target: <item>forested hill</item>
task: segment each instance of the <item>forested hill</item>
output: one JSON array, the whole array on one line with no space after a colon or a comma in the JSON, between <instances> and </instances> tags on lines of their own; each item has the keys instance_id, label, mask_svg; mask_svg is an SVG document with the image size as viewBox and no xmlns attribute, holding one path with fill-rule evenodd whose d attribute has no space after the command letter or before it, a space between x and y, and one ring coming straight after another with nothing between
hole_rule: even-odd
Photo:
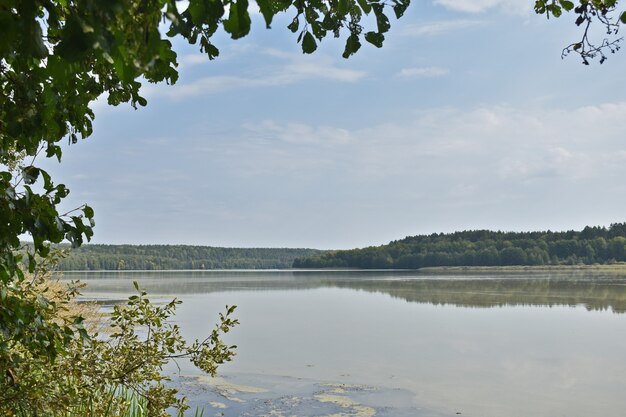
<instances>
[{"instance_id":1,"label":"forested hill","mask_svg":"<svg viewBox=\"0 0 626 417\"><path fill-rule=\"evenodd\" d=\"M325 252L311 249L265 248L230 248L199 246L175 245L97 245L93 244L80 247L71 251L69 256L61 260L58 266L58 270L162 270L185 269L277 269L290 268L295 258L302 257L320 255Z\"/></svg>"},{"instance_id":2,"label":"forested hill","mask_svg":"<svg viewBox=\"0 0 626 417\"><path fill-rule=\"evenodd\" d=\"M586 227L581 231L551 232L506 232L482 230L412 236L380 246L349 250L334 251L308 257L301 257L295 260L293 266L299 268L347 267L377 269L394 268L405 269L439 266L500 266L523 265L546 265L610 263L618 261L626 261L626 223L615 223L608 228L602 227Z\"/></svg>"}]
</instances>

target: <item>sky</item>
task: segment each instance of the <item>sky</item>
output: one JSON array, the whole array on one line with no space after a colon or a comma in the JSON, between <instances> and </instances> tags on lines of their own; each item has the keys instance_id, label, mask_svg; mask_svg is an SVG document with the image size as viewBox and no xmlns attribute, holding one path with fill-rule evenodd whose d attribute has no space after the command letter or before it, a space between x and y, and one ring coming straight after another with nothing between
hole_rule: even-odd
<instances>
[{"instance_id":1,"label":"sky","mask_svg":"<svg viewBox=\"0 0 626 417\"><path fill-rule=\"evenodd\" d=\"M626 221L626 50L613 55L602 65L583 66L576 55L561 59L561 50L580 36L573 14L550 20L534 14L532 0L415 0L401 20L391 17L392 27L381 50L365 43L359 52L348 60L341 58L344 42L326 38L313 55L303 55L294 35L286 29L293 13L278 17L267 31L258 12L252 15L252 34L234 42L222 33L214 39L222 54L211 62L194 47L175 40L180 77L176 86L146 84L143 91L149 106L135 110L128 105L109 107L103 99L95 103L96 118L92 137L64 149L63 162L47 161L42 165L71 190L64 207L71 208L87 202L97 213L94 243L183 244L240 247L302 247L338 249L379 245L411 235L474 229L508 230L566 230Z\"/></svg>"}]
</instances>

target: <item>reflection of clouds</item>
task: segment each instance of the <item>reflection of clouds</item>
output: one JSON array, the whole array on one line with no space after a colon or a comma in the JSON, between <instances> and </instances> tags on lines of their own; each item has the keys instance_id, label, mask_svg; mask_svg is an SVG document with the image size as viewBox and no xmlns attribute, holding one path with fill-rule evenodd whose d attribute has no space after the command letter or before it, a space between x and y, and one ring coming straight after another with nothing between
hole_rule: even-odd
<instances>
[{"instance_id":1,"label":"reflection of clouds","mask_svg":"<svg viewBox=\"0 0 626 417\"><path fill-rule=\"evenodd\" d=\"M268 382L276 396L292 395L302 381L338 381L348 384L365 384L382 388L373 392L388 415L466 415L492 417L620 416L624 408L624 316L590 313L581 308L532 308L472 309L409 303L367 290L355 291L370 281L373 289L383 284L402 283L411 278L417 282L423 274L392 272L287 272L276 273L213 272L191 277L184 282L221 281L222 288L207 296L207 289L186 297L176 317L186 336L195 338L210 329L210 321L224 305L235 300L239 307L235 314L243 323L227 336L239 347L237 359L225 370L239 384L257 386L260 379ZM147 273L121 273L120 279L132 293L132 280L143 275L142 287ZM236 283L246 281L253 292L237 288ZM266 290L283 280L287 291L277 285L274 293ZM169 272L154 274L164 277L152 281L169 281ZM408 391L412 396L405 401L398 394ZM458 292L467 293L462 282L457 284ZM508 279L517 281L515 274L505 274ZM321 289L339 283L341 288ZM505 289L510 281L498 280ZM389 388L392 397L381 397ZM297 415L312 415L317 409ZM88 283L99 283L103 276ZM266 288L264 294L253 291ZM570 281L578 275L569 274ZM444 274L440 278L455 278ZM228 286L229 276L234 286ZM279 274L283 279L272 279Z\"/></svg>"}]
</instances>

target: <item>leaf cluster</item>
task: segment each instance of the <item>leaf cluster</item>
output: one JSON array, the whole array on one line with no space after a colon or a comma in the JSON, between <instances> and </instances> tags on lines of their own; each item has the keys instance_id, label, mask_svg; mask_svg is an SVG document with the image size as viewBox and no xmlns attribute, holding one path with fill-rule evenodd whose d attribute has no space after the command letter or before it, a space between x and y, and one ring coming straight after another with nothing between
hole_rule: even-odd
<instances>
[{"instance_id":1,"label":"leaf cluster","mask_svg":"<svg viewBox=\"0 0 626 417\"><path fill-rule=\"evenodd\" d=\"M545 14L548 19L551 15L556 18L561 16L563 11L572 12L577 16L575 21L576 25L583 28L581 39L566 46L562 52L562 58L573 52L581 57L583 64L588 65L592 59L599 58L600 65L607 60L607 53L615 54L620 48L620 42L624 39L618 36L620 24L626 24L626 10L619 11L617 0L579 0L578 4L568 0L535 0L535 11L539 14ZM599 42L591 41L590 30L594 21L604 29L607 36Z\"/></svg>"},{"instance_id":2,"label":"leaf cluster","mask_svg":"<svg viewBox=\"0 0 626 417\"><path fill-rule=\"evenodd\" d=\"M170 378L163 373L163 367L171 360L189 360L202 370L214 376L219 365L232 360L236 346L226 345L221 338L239 322L232 317L235 307L226 307L216 326L206 339L189 343L181 336L180 327L170 322L180 301L176 300L160 305L151 302L137 285L137 294L130 297L125 304L115 306L110 316L87 314L82 306L76 304L75 298L81 285L75 281L66 286L54 281L42 274L13 292L9 291L4 297L17 297L38 308L37 318L30 323L20 316L14 320L23 336L9 340L3 339L5 355L0 356L0 368L7 371L0 375L0 413L12 415L35 416L71 415L75 416L118 415L129 405L128 398L140 398L148 416L166 416L172 407L182 411L187 408L184 398L178 397L176 389L166 385ZM42 339L47 335L54 348L54 355L39 351L35 339ZM95 322L86 319L90 315Z\"/></svg>"}]
</instances>

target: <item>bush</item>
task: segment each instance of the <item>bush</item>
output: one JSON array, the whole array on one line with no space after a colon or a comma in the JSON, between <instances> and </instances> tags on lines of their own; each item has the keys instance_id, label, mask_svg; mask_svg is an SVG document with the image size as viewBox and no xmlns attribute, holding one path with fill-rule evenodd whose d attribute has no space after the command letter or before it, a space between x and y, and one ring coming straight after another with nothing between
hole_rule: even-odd
<instances>
[{"instance_id":1,"label":"bush","mask_svg":"<svg viewBox=\"0 0 626 417\"><path fill-rule=\"evenodd\" d=\"M163 372L164 365L173 359L188 359L200 369L214 376L219 364L232 360L236 346L228 346L220 338L239 322L231 317L236 307L227 307L213 331L204 339L189 343L183 339L178 326L170 322L180 301L175 299L164 305L157 305L149 301L146 293L135 284L137 294L130 297L125 304L115 306L109 318L99 314L93 306L77 303L76 298L82 285L78 282L63 283L53 279L48 269L38 271L13 285L1 287L1 307L18 303L35 319L30 323L15 316L13 334L20 337L7 338L8 331L0 333L0 369L7 370L0 375L0 415L33 416L122 416L127 415L168 416L167 410L172 408L181 413L187 409L184 397L180 397L176 389L164 385L170 379Z\"/></svg>"}]
</instances>

